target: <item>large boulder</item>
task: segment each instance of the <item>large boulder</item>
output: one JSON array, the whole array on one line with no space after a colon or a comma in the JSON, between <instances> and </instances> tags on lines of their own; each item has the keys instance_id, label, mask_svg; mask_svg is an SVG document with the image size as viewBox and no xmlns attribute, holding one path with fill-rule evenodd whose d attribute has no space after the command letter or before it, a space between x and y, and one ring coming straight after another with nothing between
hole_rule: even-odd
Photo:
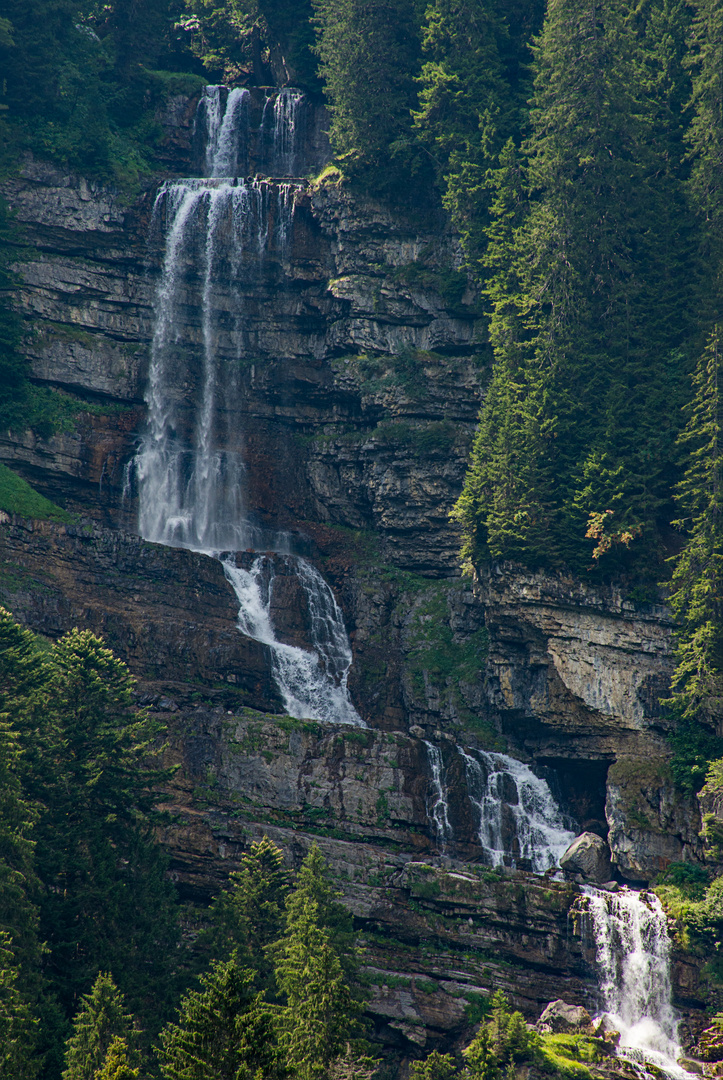
<instances>
[{"instance_id":1,"label":"large boulder","mask_svg":"<svg viewBox=\"0 0 723 1080\"><path fill-rule=\"evenodd\" d=\"M546 1033L562 1034L577 1033L591 1034L592 1030L592 1021L589 1013L584 1007L570 1005L559 999L548 1004L541 1015L536 1027L539 1032Z\"/></svg>"},{"instance_id":2,"label":"large boulder","mask_svg":"<svg viewBox=\"0 0 723 1080\"><path fill-rule=\"evenodd\" d=\"M598 884L606 883L611 879L612 873L610 850L606 841L592 832L583 832L571 844L560 859L560 866L567 873L579 875L585 880Z\"/></svg>"}]
</instances>

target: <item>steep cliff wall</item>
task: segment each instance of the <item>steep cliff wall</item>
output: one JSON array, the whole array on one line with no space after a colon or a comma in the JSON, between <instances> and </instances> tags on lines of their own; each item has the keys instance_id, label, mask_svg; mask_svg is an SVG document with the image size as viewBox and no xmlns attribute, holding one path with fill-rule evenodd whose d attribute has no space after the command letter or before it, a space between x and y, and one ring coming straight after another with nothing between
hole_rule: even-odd
<instances>
[{"instance_id":1,"label":"steep cliff wall","mask_svg":"<svg viewBox=\"0 0 723 1080\"><path fill-rule=\"evenodd\" d=\"M331 584L343 610L354 654L348 687L369 730L352 730L283 718L268 648L236 630L238 604L219 562L200 554L140 541L131 466L146 419L145 393L162 252L151 187L129 205L115 192L30 159L3 189L24 230L18 302L27 319L26 343L35 383L58 394L58 430L2 433L0 457L80 519L70 527L3 519L0 523L0 599L28 625L51 637L78 623L102 633L140 679L139 697L169 724L171 759L180 766L170 798L179 817L168 837L176 879L189 897L209 896L253 837L268 831L297 866L313 836L323 844L367 939L373 1015L380 1035L401 1050L458 1039L474 1020L476 995L501 986L530 1017L549 999L594 1000L594 952L567 916L577 891L569 884L485 864L464 752L505 751L543 773L574 827L607 833L618 873L630 881L648 881L672 862L700 856L698 809L676 794L669 776L664 726L657 704L671 671L671 618L665 607L632 603L617 591L497 566L473 582L458 576L458 537L447 516L459 492L486 377L489 353L455 239L435 214L411 221L332 183L299 190L290 247L251 273L240 271L213 298L220 317L216 346L241 390L231 436L244 451L248 508L267 528L285 529ZM179 97L167 109L168 168L185 171L194 159L193 102ZM675 970L678 1004L693 1010L701 1004L698 966L682 955ZM293 589L274 612L280 635L304 645ZM192 354L202 336L198 306L186 305L178 341ZM449 828L440 833L430 745L438 753ZM182 408L199 394L192 364L174 389Z\"/></svg>"}]
</instances>

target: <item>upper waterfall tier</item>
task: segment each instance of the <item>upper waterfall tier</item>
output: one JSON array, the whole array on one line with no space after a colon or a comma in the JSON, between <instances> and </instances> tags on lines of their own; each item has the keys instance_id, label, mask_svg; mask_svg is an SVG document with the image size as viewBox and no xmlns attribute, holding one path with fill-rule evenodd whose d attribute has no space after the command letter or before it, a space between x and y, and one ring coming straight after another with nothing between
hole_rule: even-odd
<instances>
[{"instance_id":1,"label":"upper waterfall tier","mask_svg":"<svg viewBox=\"0 0 723 1080\"><path fill-rule=\"evenodd\" d=\"M293 223L294 185L185 179L162 186L154 207L154 227L166 234L165 256L157 295L148 392L148 428L137 459L140 494L140 530L145 537L159 543L205 550L232 550L256 545L279 546L255 532L244 506L245 468L243 458L243 434L238 425L241 369L239 359L246 332L242 303L235 311L225 310L220 297L241 273L246 281L261 274L270 253L282 258ZM218 348L220 333L236 343L236 360ZM200 326L189 328L185 316L191 306L200 313Z\"/></svg>"},{"instance_id":2,"label":"upper waterfall tier","mask_svg":"<svg viewBox=\"0 0 723 1080\"><path fill-rule=\"evenodd\" d=\"M304 176L323 167L330 158L330 148L324 129L325 114L323 108L310 101L302 91L292 88L273 89L245 88L230 88L220 85L209 85L199 101L195 124L195 142L199 170L209 177L232 177L258 174L277 178Z\"/></svg>"}]
</instances>

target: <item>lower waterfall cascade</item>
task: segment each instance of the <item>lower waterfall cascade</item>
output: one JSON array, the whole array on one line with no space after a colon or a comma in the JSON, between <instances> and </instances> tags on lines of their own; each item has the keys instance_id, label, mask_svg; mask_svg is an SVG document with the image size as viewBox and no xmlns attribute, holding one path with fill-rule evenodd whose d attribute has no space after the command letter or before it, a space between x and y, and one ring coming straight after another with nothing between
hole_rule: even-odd
<instances>
[{"instance_id":1,"label":"lower waterfall cascade","mask_svg":"<svg viewBox=\"0 0 723 1080\"><path fill-rule=\"evenodd\" d=\"M479 841L495 867L503 865L510 854L509 846L505 847L504 836L506 827L512 828L519 851L513 853L515 858L529 860L534 873L542 873L557 866L560 858L575 837L575 833L566 827L564 817L546 781L535 775L530 767L518 760L501 753L459 749L464 761L469 797L479 816Z\"/></svg>"},{"instance_id":2,"label":"lower waterfall cascade","mask_svg":"<svg viewBox=\"0 0 723 1080\"><path fill-rule=\"evenodd\" d=\"M678 1017L672 1003L671 946L665 911L653 892L637 892L626 887L612 894L585 885L586 909L595 943L602 1011L612 1028L620 1033L618 1056L630 1062L641 1076L659 1076L661 1072L675 1080L687 1080L691 1075L677 1063L681 1053L678 1035Z\"/></svg>"}]
</instances>

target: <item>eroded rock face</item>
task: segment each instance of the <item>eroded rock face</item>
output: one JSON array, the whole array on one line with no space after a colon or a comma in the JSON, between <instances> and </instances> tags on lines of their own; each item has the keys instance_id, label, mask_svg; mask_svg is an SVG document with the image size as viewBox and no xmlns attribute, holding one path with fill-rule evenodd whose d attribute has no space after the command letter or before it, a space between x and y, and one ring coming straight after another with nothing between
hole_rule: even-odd
<instances>
[{"instance_id":1,"label":"eroded rock face","mask_svg":"<svg viewBox=\"0 0 723 1080\"><path fill-rule=\"evenodd\" d=\"M630 880L649 881L664 872L671 862L689 861L702 858L701 821L697 800L684 798L676 788L665 761L631 759L622 757L611 768L608 775L606 814L610 827L609 839L616 865L621 874Z\"/></svg>"}]
</instances>

